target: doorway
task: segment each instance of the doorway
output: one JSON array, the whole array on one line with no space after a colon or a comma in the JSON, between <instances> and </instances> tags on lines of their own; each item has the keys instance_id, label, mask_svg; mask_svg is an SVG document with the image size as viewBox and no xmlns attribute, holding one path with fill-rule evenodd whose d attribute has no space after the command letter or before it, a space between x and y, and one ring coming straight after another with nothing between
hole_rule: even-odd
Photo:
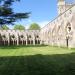
<instances>
[{"instance_id":1,"label":"doorway","mask_svg":"<svg viewBox=\"0 0 75 75\"><path fill-rule=\"evenodd\" d=\"M66 45L68 48L69 44L69 39L70 38L66 37Z\"/></svg>"}]
</instances>

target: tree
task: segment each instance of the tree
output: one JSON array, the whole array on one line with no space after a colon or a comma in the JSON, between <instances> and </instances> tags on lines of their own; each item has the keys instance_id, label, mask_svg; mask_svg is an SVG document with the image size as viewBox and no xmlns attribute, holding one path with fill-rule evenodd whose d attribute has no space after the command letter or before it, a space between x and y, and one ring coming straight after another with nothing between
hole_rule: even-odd
<instances>
[{"instance_id":1,"label":"tree","mask_svg":"<svg viewBox=\"0 0 75 75\"><path fill-rule=\"evenodd\" d=\"M25 30L25 27L22 25L15 25L14 28L14 30Z\"/></svg>"},{"instance_id":2,"label":"tree","mask_svg":"<svg viewBox=\"0 0 75 75\"><path fill-rule=\"evenodd\" d=\"M9 28L9 27L6 26L8 25L3 25L1 29L6 30L10 29Z\"/></svg>"},{"instance_id":3,"label":"tree","mask_svg":"<svg viewBox=\"0 0 75 75\"><path fill-rule=\"evenodd\" d=\"M31 30L40 30L40 26L36 23L32 23L29 28Z\"/></svg>"},{"instance_id":4,"label":"tree","mask_svg":"<svg viewBox=\"0 0 75 75\"><path fill-rule=\"evenodd\" d=\"M5 24L12 24L18 20L19 20L23 19L28 18L30 13L24 12L26 13L16 13L13 11L12 4L17 1L21 1L19 0L0 0L0 26L4 25Z\"/></svg>"}]
</instances>

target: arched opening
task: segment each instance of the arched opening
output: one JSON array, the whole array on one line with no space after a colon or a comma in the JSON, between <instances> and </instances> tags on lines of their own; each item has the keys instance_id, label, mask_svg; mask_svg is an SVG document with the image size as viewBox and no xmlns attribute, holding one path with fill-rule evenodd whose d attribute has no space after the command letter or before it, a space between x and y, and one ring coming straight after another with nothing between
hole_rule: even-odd
<instances>
[{"instance_id":1,"label":"arched opening","mask_svg":"<svg viewBox=\"0 0 75 75\"><path fill-rule=\"evenodd\" d=\"M10 35L10 45L15 45L16 41L15 39L15 35L13 34L14 35Z\"/></svg>"},{"instance_id":2,"label":"arched opening","mask_svg":"<svg viewBox=\"0 0 75 75\"><path fill-rule=\"evenodd\" d=\"M2 37L2 45L7 45L7 38L5 34L4 34L0 37Z\"/></svg>"},{"instance_id":3,"label":"arched opening","mask_svg":"<svg viewBox=\"0 0 75 75\"><path fill-rule=\"evenodd\" d=\"M66 37L66 45L68 48L69 44L69 39L70 38Z\"/></svg>"},{"instance_id":4,"label":"arched opening","mask_svg":"<svg viewBox=\"0 0 75 75\"><path fill-rule=\"evenodd\" d=\"M67 28L67 33L70 33L71 31L71 24L69 23L67 23L66 30Z\"/></svg>"},{"instance_id":5,"label":"arched opening","mask_svg":"<svg viewBox=\"0 0 75 75\"><path fill-rule=\"evenodd\" d=\"M35 36L35 44L40 44L39 36L37 36L39 35Z\"/></svg>"},{"instance_id":6,"label":"arched opening","mask_svg":"<svg viewBox=\"0 0 75 75\"><path fill-rule=\"evenodd\" d=\"M31 37L32 39L31 35L28 35L27 40L27 42L30 46L31 42Z\"/></svg>"},{"instance_id":7,"label":"arched opening","mask_svg":"<svg viewBox=\"0 0 75 75\"><path fill-rule=\"evenodd\" d=\"M71 25L68 21L66 28L66 45L68 48L69 44L70 33L72 29L71 26Z\"/></svg>"},{"instance_id":8,"label":"arched opening","mask_svg":"<svg viewBox=\"0 0 75 75\"><path fill-rule=\"evenodd\" d=\"M19 43L20 45L24 45L24 35L20 35L19 38Z\"/></svg>"},{"instance_id":9,"label":"arched opening","mask_svg":"<svg viewBox=\"0 0 75 75\"><path fill-rule=\"evenodd\" d=\"M2 45L2 37L0 33L0 45Z\"/></svg>"}]
</instances>

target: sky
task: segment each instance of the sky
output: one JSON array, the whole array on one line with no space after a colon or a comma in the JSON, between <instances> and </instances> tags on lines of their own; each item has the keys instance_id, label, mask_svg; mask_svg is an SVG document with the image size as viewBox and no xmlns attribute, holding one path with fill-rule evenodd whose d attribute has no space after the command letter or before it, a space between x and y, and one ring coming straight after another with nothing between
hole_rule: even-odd
<instances>
[{"instance_id":1,"label":"sky","mask_svg":"<svg viewBox=\"0 0 75 75\"><path fill-rule=\"evenodd\" d=\"M13 7L14 12L24 12L22 13L27 12L31 12L30 17L28 18L17 22L17 24L19 24L23 25L27 28L28 28L30 24L34 22L37 23L42 27L44 26L49 22L54 19L57 15L57 0L22 0L19 2L14 3L12 7Z\"/></svg>"}]
</instances>

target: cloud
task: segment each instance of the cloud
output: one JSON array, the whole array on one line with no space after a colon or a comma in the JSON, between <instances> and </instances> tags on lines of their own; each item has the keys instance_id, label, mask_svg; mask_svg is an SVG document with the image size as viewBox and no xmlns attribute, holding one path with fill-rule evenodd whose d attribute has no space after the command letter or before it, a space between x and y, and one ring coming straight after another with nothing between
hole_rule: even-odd
<instances>
[{"instance_id":1,"label":"cloud","mask_svg":"<svg viewBox=\"0 0 75 75\"><path fill-rule=\"evenodd\" d=\"M30 23L34 22L30 19L28 19L28 22Z\"/></svg>"},{"instance_id":2,"label":"cloud","mask_svg":"<svg viewBox=\"0 0 75 75\"><path fill-rule=\"evenodd\" d=\"M44 21L40 22L36 22L40 25L41 28L48 24L50 21Z\"/></svg>"},{"instance_id":3,"label":"cloud","mask_svg":"<svg viewBox=\"0 0 75 75\"><path fill-rule=\"evenodd\" d=\"M39 22L34 22L38 24L39 24L39 25L41 28L48 24L50 21L43 21ZM28 29L31 23L35 23L31 20L28 20L29 22L30 23L25 26L26 28L27 29Z\"/></svg>"}]
</instances>

